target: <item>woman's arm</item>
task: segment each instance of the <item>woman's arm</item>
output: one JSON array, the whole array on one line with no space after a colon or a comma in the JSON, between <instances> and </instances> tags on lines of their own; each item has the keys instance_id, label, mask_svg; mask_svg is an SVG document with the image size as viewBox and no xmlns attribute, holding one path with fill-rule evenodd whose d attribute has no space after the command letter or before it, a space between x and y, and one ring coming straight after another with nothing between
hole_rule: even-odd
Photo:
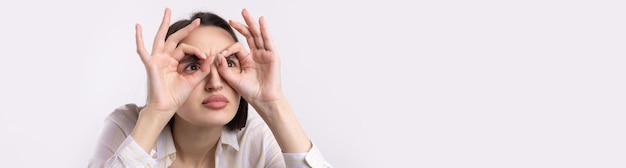
<instances>
[{"instance_id":1,"label":"woman's arm","mask_svg":"<svg viewBox=\"0 0 626 168\"><path fill-rule=\"evenodd\" d=\"M283 153L306 153L311 149L312 145L307 135L299 123L288 102L284 97L280 99L272 102L266 102L262 104L251 104L260 114L266 114L261 116L267 124L274 135Z\"/></svg>"},{"instance_id":2,"label":"woman's arm","mask_svg":"<svg viewBox=\"0 0 626 168\"><path fill-rule=\"evenodd\" d=\"M138 117L139 109L135 104L128 104L116 109L106 118L103 129L99 138L93 158L89 162L88 167L98 168L103 167L138 167L142 166L149 167L150 165L154 166L156 164L156 160L154 159L138 145L134 139L129 135L136 123Z\"/></svg>"},{"instance_id":3,"label":"woman's arm","mask_svg":"<svg viewBox=\"0 0 626 168\"><path fill-rule=\"evenodd\" d=\"M166 38L167 32L169 28L171 13L169 9L166 9L162 22L159 28L154 41L151 54L145 49L142 34L142 28L138 23L136 26L136 39L137 51L145 67L148 78L148 97L146 107L140 111L137 123L131 134L135 140L146 152L150 152L158 136L163 129L176 112L186 100L191 91L210 71L210 66L214 60L212 56L202 63L200 69L192 74L180 74L177 70L180 60L186 55L192 55L196 56L200 59L207 59L206 54L194 47L178 43L199 26L201 20L197 19L190 24Z\"/></svg>"},{"instance_id":4,"label":"woman's arm","mask_svg":"<svg viewBox=\"0 0 626 168\"><path fill-rule=\"evenodd\" d=\"M226 80L233 87L253 106L268 125L275 137L283 153L304 153L310 150L312 145L309 139L297 120L287 100L282 93L280 74L280 60L266 23L262 16L259 20L259 25L256 24L254 19L245 8L242 12L246 24L239 23L231 20L229 24L244 36L245 36L249 47L251 51L249 52L238 42L219 53L217 63L218 71ZM234 53L240 61L242 68L242 73L235 73L227 70L225 57Z\"/></svg>"},{"instance_id":5,"label":"woman's arm","mask_svg":"<svg viewBox=\"0 0 626 168\"><path fill-rule=\"evenodd\" d=\"M112 157L122 143L127 137L122 127L115 123L113 118L114 112L104 121L104 126L97 142L95 151L93 157L90 159L88 167L93 168L100 167L104 167L106 162Z\"/></svg>"},{"instance_id":6,"label":"woman's arm","mask_svg":"<svg viewBox=\"0 0 626 168\"><path fill-rule=\"evenodd\" d=\"M246 38L250 53L240 43L236 43L219 53L217 60L218 71L225 80L247 101L253 106L268 126L282 151L286 166L291 167L332 167L322 156L303 130L282 91L280 73L280 60L275 46L269 31L264 17L259 18L259 25L256 24L254 18L250 15L246 9L243 9L242 14L246 24L239 23L231 20L229 24ZM228 70L225 58L233 53L237 56L240 62L242 69L242 73L235 73Z\"/></svg>"},{"instance_id":7,"label":"woman's arm","mask_svg":"<svg viewBox=\"0 0 626 168\"><path fill-rule=\"evenodd\" d=\"M154 159L148 156L152 149L159 135L176 112L186 100L191 91L210 71L210 67L214 60L214 56L209 57L198 49L188 45L178 43L200 25L199 19L194 20L192 23L169 36L165 41L170 23L171 12L167 7L164 16L153 43L152 52L148 52L144 46L141 25L136 24L136 38L137 52L146 70L148 79L148 95L146 106L141 110L136 118L129 136L127 130L124 134L116 133L115 125L108 124L103 133L103 138L109 135L117 136L124 135L123 142L119 143L119 138L114 143L110 144L102 140L98 147L104 149L96 149L109 153L101 156L109 156L106 162L107 165L117 166L132 167L150 165L154 165ZM196 56L200 59L210 59L200 64L200 70L194 72L190 74L180 74L177 70L180 60L186 55L192 55ZM100 162L103 158L99 158ZM111 131L115 132L110 134Z\"/></svg>"}]
</instances>

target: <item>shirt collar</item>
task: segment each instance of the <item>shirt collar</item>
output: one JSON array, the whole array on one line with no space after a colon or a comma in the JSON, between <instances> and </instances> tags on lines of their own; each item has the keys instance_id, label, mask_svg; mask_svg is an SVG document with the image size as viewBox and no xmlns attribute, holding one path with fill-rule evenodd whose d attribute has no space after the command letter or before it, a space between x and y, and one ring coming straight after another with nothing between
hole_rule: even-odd
<instances>
[{"instance_id":1,"label":"shirt collar","mask_svg":"<svg viewBox=\"0 0 626 168\"><path fill-rule=\"evenodd\" d=\"M237 151L239 151L239 146L236 131L230 130L226 127L225 126L222 130L222 132L220 140L220 144L223 145L228 145L232 148Z\"/></svg>"},{"instance_id":2,"label":"shirt collar","mask_svg":"<svg viewBox=\"0 0 626 168\"><path fill-rule=\"evenodd\" d=\"M171 132L171 128L168 124L160 134L157 140L156 149L156 159L161 160L167 157L175 157L176 150L173 141L173 137ZM236 131L232 131L225 127L222 131L218 147L217 149L222 149L221 146L223 145L227 145L234 149L234 150L239 151L239 146L237 138L237 134ZM218 155L223 150L218 150ZM169 158L172 159L174 158Z\"/></svg>"}]
</instances>

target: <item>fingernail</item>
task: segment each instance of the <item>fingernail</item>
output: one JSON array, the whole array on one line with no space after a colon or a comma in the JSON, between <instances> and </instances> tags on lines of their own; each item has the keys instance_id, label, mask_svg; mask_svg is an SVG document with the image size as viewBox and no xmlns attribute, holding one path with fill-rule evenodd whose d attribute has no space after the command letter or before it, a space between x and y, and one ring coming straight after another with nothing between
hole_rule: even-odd
<instances>
[{"instance_id":1,"label":"fingernail","mask_svg":"<svg viewBox=\"0 0 626 168\"><path fill-rule=\"evenodd\" d=\"M224 50L219 53L222 55L224 55L228 53L228 51L226 50Z\"/></svg>"},{"instance_id":2,"label":"fingernail","mask_svg":"<svg viewBox=\"0 0 626 168\"><path fill-rule=\"evenodd\" d=\"M203 59L206 59L207 57L206 53L202 53L202 55L201 55Z\"/></svg>"}]
</instances>

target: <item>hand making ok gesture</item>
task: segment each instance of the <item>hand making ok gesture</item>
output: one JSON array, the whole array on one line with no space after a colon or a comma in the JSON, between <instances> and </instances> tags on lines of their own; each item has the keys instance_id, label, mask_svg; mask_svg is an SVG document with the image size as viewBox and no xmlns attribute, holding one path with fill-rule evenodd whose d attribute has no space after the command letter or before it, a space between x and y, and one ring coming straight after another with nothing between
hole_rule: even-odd
<instances>
[{"instance_id":1,"label":"hand making ok gesture","mask_svg":"<svg viewBox=\"0 0 626 168\"><path fill-rule=\"evenodd\" d=\"M200 20L196 19L189 25L171 35L165 40L170 24L171 11L166 8L164 16L153 43L152 52L150 53L145 49L142 34L142 30L141 25L136 24L136 38L137 52L141 58L147 72L148 80L148 99L145 107L163 113L165 119L169 120L186 100L193 89L201 80L209 74L210 66L214 60L214 56L208 56L199 49L179 42L189 35L193 30L199 26ZM192 55L198 57L202 63L194 68L192 73L181 73L177 68L180 61L186 55Z\"/></svg>"},{"instance_id":2,"label":"hand making ok gesture","mask_svg":"<svg viewBox=\"0 0 626 168\"><path fill-rule=\"evenodd\" d=\"M219 53L217 60L218 70L222 77L249 102L254 106L273 102L284 98L282 92L280 74L280 60L275 46L268 29L267 24L264 18L260 17L258 26L255 22L255 20L246 9L242 9L242 14L247 25L242 23L236 22L231 20L229 24L246 38L250 52L245 49L241 43L236 43ZM242 72L240 73L229 71L227 66L225 57L235 53L241 64Z\"/></svg>"}]
</instances>

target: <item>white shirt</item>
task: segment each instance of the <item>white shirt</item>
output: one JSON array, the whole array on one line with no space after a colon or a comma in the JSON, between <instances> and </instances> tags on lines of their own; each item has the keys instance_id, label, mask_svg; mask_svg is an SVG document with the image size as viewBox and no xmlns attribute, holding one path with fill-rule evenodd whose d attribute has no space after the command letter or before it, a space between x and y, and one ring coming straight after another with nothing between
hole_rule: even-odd
<instances>
[{"instance_id":1,"label":"white shirt","mask_svg":"<svg viewBox=\"0 0 626 168\"><path fill-rule=\"evenodd\" d=\"M246 126L239 131L232 131L224 128L216 148L216 167L238 167L236 168L263 167L333 167L325 160L322 155L314 145L307 153L282 153L280 148L271 131L264 121L257 115L253 115L250 111L247 121ZM137 121L140 108L134 104L127 104L116 109L106 118L103 131L100 137L94 156L89 162L89 167L169 167L176 158L176 150L174 145L170 127L166 126L160 134L150 154L146 153L134 140L130 135Z\"/></svg>"}]
</instances>

